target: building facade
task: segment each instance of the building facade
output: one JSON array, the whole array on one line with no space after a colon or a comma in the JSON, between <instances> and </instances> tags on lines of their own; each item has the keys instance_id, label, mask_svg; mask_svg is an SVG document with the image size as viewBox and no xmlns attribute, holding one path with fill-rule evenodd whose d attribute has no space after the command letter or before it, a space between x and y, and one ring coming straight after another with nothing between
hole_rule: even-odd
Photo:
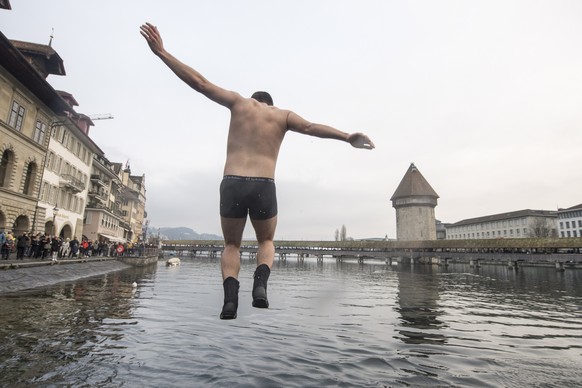
<instances>
[{"instance_id":1,"label":"building facade","mask_svg":"<svg viewBox=\"0 0 582 388\"><path fill-rule=\"evenodd\" d=\"M88 194L89 183L94 155L99 155L103 153L88 136L88 128L93 124L89 117L82 115L74 114L63 121L54 123L48 150L47 159L39 199L39 207L44 207L48 216L45 222L45 233L51 233L66 238L80 238L83 234L83 222Z\"/></svg>"},{"instance_id":2,"label":"building facade","mask_svg":"<svg viewBox=\"0 0 582 388\"><path fill-rule=\"evenodd\" d=\"M403 178L398 187L391 198L392 204L396 211L397 240L408 241L434 240L437 238L436 233L436 229L435 208L437 204L438 195L422 175L413 163L412 163Z\"/></svg>"},{"instance_id":3,"label":"building facade","mask_svg":"<svg viewBox=\"0 0 582 388\"><path fill-rule=\"evenodd\" d=\"M72 109L59 93L49 85L45 78L50 74L63 75L64 69L60 56L46 45L41 56L32 61L30 56L23 55L23 45L18 42L9 40L0 32L0 221L0 228L13 231L17 235L25 231L34 233L44 231L44 221L49 217L45 207L38 206L38 200L50 137L50 125L61 117L69 115Z\"/></svg>"},{"instance_id":4,"label":"building facade","mask_svg":"<svg viewBox=\"0 0 582 388\"><path fill-rule=\"evenodd\" d=\"M510 238L534 238L557 237L557 211L535 210L526 209L518 211L504 213L486 216L463 220L452 224L448 224L446 228L446 239L487 239Z\"/></svg>"},{"instance_id":5,"label":"building facade","mask_svg":"<svg viewBox=\"0 0 582 388\"><path fill-rule=\"evenodd\" d=\"M85 211L84 237L94 241L117 242L123 242L128 241L129 231L129 225L124 221L121 206L122 178L120 174L120 164L111 163L108 159L100 155L95 155L92 168L90 186L87 205Z\"/></svg>"},{"instance_id":6,"label":"building facade","mask_svg":"<svg viewBox=\"0 0 582 388\"><path fill-rule=\"evenodd\" d=\"M128 240L135 242L140 241L143 237L143 224L147 215L145 211L146 198L145 175L139 176L131 175L131 170L128 164L123 171L122 180L123 185L121 194L122 200L122 213L125 221L129 226L131 233Z\"/></svg>"},{"instance_id":7,"label":"building facade","mask_svg":"<svg viewBox=\"0 0 582 388\"><path fill-rule=\"evenodd\" d=\"M565 209L558 209L558 232L560 238L577 237L582 237L582 204L581 204Z\"/></svg>"},{"instance_id":8,"label":"building facade","mask_svg":"<svg viewBox=\"0 0 582 388\"><path fill-rule=\"evenodd\" d=\"M89 128L93 123L89 117L75 112L73 107L79 105L70 93L55 91L68 106L67 111L51 121L37 120L33 139L49 139L38 199L38 213L44 213L44 218L40 218L44 226L43 233L70 238L82 235L84 210L86 201L88 184L93 154L102 152L88 136ZM63 62L56 51L50 45L45 45L19 41L11 41L29 63L46 79L50 73L62 76L66 75ZM17 100L12 105L21 105Z\"/></svg>"}]
</instances>

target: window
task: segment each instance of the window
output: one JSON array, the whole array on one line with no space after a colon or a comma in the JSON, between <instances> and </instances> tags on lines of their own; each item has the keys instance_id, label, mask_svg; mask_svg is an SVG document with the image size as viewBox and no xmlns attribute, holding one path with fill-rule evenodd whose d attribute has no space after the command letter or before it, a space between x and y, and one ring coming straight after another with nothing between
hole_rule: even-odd
<instances>
[{"instance_id":1,"label":"window","mask_svg":"<svg viewBox=\"0 0 582 388\"><path fill-rule=\"evenodd\" d=\"M13 101L12 109L10 115L9 121L9 125L19 131L21 130L25 111L24 107L17 102L18 101Z\"/></svg>"},{"instance_id":2,"label":"window","mask_svg":"<svg viewBox=\"0 0 582 388\"><path fill-rule=\"evenodd\" d=\"M61 144L66 145L66 142L68 138L68 131L64 128L62 128L62 132L60 132L58 137L57 139Z\"/></svg>"},{"instance_id":3,"label":"window","mask_svg":"<svg viewBox=\"0 0 582 388\"><path fill-rule=\"evenodd\" d=\"M9 183L10 179L10 173L12 169L13 159L14 161L14 153L10 150L5 150L2 155L0 162L0 187L7 187Z\"/></svg>"},{"instance_id":4,"label":"window","mask_svg":"<svg viewBox=\"0 0 582 388\"><path fill-rule=\"evenodd\" d=\"M43 187L41 190L42 195L41 200L48 203L50 191L50 185L49 185L44 182L43 183Z\"/></svg>"},{"instance_id":5,"label":"window","mask_svg":"<svg viewBox=\"0 0 582 388\"><path fill-rule=\"evenodd\" d=\"M46 133L47 125L43 122L39 120L37 120L33 139L36 142L44 146L44 142Z\"/></svg>"},{"instance_id":6,"label":"window","mask_svg":"<svg viewBox=\"0 0 582 388\"><path fill-rule=\"evenodd\" d=\"M34 187L34 182L36 179L36 164L32 162L30 164L29 162L27 169L24 182L23 193L27 195L33 195Z\"/></svg>"},{"instance_id":7,"label":"window","mask_svg":"<svg viewBox=\"0 0 582 388\"><path fill-rule=\"evenodd\" d=\"M56 163L54 171L58 174L60 174L61 170L62 161L63 161L62 157L58 157Z\"/></svg>"}]
</instances>

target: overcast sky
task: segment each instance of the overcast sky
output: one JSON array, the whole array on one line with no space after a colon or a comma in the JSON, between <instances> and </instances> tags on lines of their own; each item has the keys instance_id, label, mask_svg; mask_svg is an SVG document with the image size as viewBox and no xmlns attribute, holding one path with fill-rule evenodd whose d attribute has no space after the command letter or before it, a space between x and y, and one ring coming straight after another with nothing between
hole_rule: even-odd
<instances>
[{"instance_id":1,"label":"overcast sky","mask_svg":"<svg viewBox=\"0 0 582 388\"><path fill-rule=\"evenodd\" d=\"M64 61L67 76L47 78L54 88L72 93L79 103L76 111L88 115L112 113L114 120L97 121L89 134L112 161L129 161L133 175L146 175L148 217L152 226L187 226L198 232L219 233L218 192L224 161L229 112L185 86L149 49L138 29L147 20L159 27L167 50L221 86L249 96L256 90L269 90L277 106L292 110L311 121L331 125L347 132L363 131L377 144L374 151L352 149L349 144L288 133L282 146L276 177L279 202L279 220L276 239L333 239L335 230L345 225L351 238L396 237L395 211L389 200L412 161L440 196L435 212L438 220L451 223L474 217L524 209L554 210L582 203L582 2L577 0L423 1L345 1L331 0L255 1L11 0L12 11L0 10L0 29L8 38L46 44L54 27L53 47ZM248 224L244 236L254 236Z\"/></svg>"}]
</instances>

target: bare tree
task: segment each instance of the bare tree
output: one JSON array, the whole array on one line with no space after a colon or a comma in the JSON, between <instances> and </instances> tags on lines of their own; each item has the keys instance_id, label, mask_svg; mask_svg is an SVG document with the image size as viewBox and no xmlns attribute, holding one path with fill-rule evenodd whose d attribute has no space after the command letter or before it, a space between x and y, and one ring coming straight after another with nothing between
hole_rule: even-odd
<instances>
[{"instance_id":1,"label":"bare tree","mask_svg":"<svg viewBox=\"0 0 582 388\"><path fill-rule=\"evenodd\" d=\"M345 225L342 225L340 235L340 241L346 241L347 239L347 230Z\"/></svg>"},{"instance_id":2,"label":"bare tree","mask_svg":"<svg viewBox=\"0 0 582 388\"><path fill-rule=\"evenodd\" d=\"M544 238L557 237L557 233L556 229L551 227L546 221L541 219L537 219L532 225L529 230L529 236L533 238Z\"/></svg>"}]
</instances>

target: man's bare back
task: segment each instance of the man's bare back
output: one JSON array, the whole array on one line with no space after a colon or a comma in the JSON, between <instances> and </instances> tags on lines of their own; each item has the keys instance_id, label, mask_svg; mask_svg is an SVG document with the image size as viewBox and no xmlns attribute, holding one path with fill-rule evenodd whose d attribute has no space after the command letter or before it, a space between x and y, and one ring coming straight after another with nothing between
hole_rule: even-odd
<instances>
[{"instance_id":1,"label":"man's bare back","mask_svg":"<svg viewBox=\"0 0 582 388\"><path fill-rule=\"evenodd\" d=\"M251 98L241 98L231 108L231 117L227 145L227 157L224 170L224 175L237 175L242 176L274 178L276 162L280 148L287 129L286 123L289 112L257 101Z\"/></svg>"}]
</instances>

